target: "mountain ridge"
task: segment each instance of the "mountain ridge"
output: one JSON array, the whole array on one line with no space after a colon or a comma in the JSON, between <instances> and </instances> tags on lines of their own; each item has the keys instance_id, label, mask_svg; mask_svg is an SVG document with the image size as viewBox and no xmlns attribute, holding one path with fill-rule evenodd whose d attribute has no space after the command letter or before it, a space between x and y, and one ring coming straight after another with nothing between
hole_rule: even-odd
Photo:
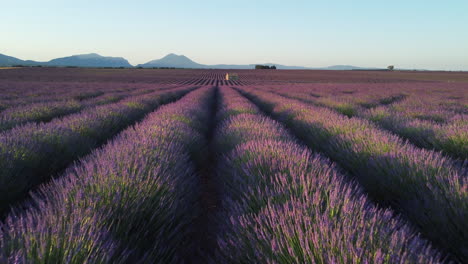
<instances>
[{"instance_id":1,"label":"mountain ridge","mask_svg":"<svg viewBox=\"0 0 468 264\"><path fill-rule=\"evenodd\" d=\"M53 66L66 66L87 67L133 67L127 60L121 57L105 57L100 55L96 53L91 53L87 54L82 54L59 58L51 60L46 64Z\"/></svg>"},{"instance_id":2,"label":"mountain ridge","mask_svg":"<svg viewBox=\"0 0 468 264\"><path fill-rule=\"evenodd\" d=\"M179 68L204 69L254 69L256 64L221 64L207 65L198 63L183 55L178 55L171 53L160 59L152 60L146 63L136 65L136 66L131 65L125 58L121 57L102 56L96 53L90 53L86 54L79 54L66 57L56 58L46 62L40 62L29 60L22 60L8 55L0 54L0 66L13 66L17 65L32 66L47 66L70 67L94 67L98 68L107 67L118 67L131 68L135 67L148 68L160 67ZM272 63L259 63L262 65L274 65L279 69L292 69L303 70L307 69L324 70L352 70L379 69L377 68L360 67L349 65L336 65L325 67L318 67L290 66Z\"/></svg>"},{"instance_id":3,"label":"mountain ridge","mask_svg":"<svg viewBox=\"0 0 468 264\"><path fill-rule=\"evenodd\" d=\"M156 59L143 64L139 64L135 67L141 67L145 68L154 67L166 67L187 68L204 68L205 65L200 64L193 61L187 57L183 55L177 55L173 53L171 53L167 55L160 59Z\"/></svg>"},{"instance_id":4,"label":"mountain ridge","mask_svg":"<svg viewBox=\"0 0 468 264\"><path fill-rule=\"evenodd\" d=\"M58 58L45 62L41 62L29 60L23 60L10 56L0 54L0 66L13 66L17 65L32 66L45 66L74 67L129 67L127 68L133 67L127 60L121 57L110 57L102 56L96 53L90 53L88 54L81 54Z\"/></svg>"}]
</instances>

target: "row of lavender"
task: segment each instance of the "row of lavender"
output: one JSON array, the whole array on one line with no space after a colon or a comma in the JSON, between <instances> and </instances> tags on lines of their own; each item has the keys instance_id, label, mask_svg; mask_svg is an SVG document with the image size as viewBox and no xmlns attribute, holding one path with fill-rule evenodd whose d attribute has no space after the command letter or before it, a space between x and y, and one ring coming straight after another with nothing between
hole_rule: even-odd
<instances>
[{"instance_id":1,"label":"row of lavender","mask_svg":"<svg viewBox=\"0 0 468 264\"><path fill-rule=\"evenodd\" d=\"M113 81L109 82L102 82L96 81L84 82L80 79L60 80L47 81L42 79L36 80L12 81L3 79L0 83L0 102L9 102L18 104L23 103L31 103L41 101L70 99L81 100L99 96L107 92L130 91L139 88L146 88L150 89L156 85L170 85L166 84L149 82L139 82L128 80L125 82L117 82Z\"/></svg>"},{"instance_id":2,"label":"row of lavender","mask_svg":"<svg viewBox=\"0 0 468 264\"><path fill-rule=\"evenodd\" d=\"M122 262L174 262L186 257L180 253L195 246L191 238L192 220L198 216L198 186L192 165L193 154L200 153L205 143L202 136L209 116L208 110L214 89L201 89L185 97L181 101L162 108L133 129L127 130L101 150L94 153L36 194L30 209L23 213L10 215L0 233L0 262L48 263L53 262L95 263ZM222 88L224 107L217 116L222 123L216 136L215 144L219 152L225 155L217 172L225 210L219 217L222 228L218 236L219 247L214 262L358 262L364 260L384 263L395 262L429 263L438 261L439 256L400 219L392 217L391 211L377 210L354 184L341 174L328 161L300 146L279 124L260 115L258 109L232 90ZM310 108L297 109L298 113L290 109L295 101L264 93L253 92L256 97L250 97L259 103L262 94L268 99L286 100L287 122L294 130L295 114L302 113L309 115ZM106 118L93 122L96 115L70 125L69 129L80 131L82 138L102 133L93 126ZM134 107L147 109L150 97L159 95L154 93L139 98L131 103L127 100L114 105L128 109ZM171 96L161 101L177 98L189 91L187 87L164 93ZM107 124L105 134L112 125L123 126L125 118ZM50 152L55 156L51 162L60 162L60 152ZM26 155L29 159L38 158L42 151ZM55 146L49 141L49 147L64 147L56 142ZM343 161L324 151L343 165ZM466 190L466 183L462 182L462 190ZM300 123L302 129L309 124ZM107 118L115 116L113 111ZM364 129L377 129L371 126Z\"/></svg>"},{"instance_id":3,"label":"row of lavender","mask_svg":"<svg viewBox=\"0 0 468 264\"><path fill-rule=\"evenodd\" d=\"M220 153L224 155L218 167L218 176L223 210L218 217L221 225L218 237L219 246L213 263L438 263L439 257L404 221L393 216L391 211L377 209L354 183L341 174L328 160L298 144L292 136L278 123L262 115L258 108L237 92L229 88L221 88L223 107L217 115L221 123L215 137L215 145Z\"/></svg>"},{"instance_id":4,"label":"row of lavender","mask_svg":"<svg viewBox=\"0 0 468 264\"><path fill-rule=\"evenodd\" d=\"M52 83L48 82L14 82L2 81L0 88L1 93L0 98L0 102L7 102L12 104L29 103L40 101L53 100L61 100L65 94L69 98L81 100L98 96L103 94L107 91L117 90L115 86L100 85L95 83L83 85L78 85L68 82L56 82Z\"/></svg>"},{"instance_id":5,"label":"row of lavender","mask_svg":"<svg viewBox=\"0 0 468 264\"><path fill-rule=\"evenodd\" d=\"M26 107L33 105L40 105L46 103L63 103L69 101L81 102L85 103L86 101L99 103L99 101L113 101L112 97L117 97L123 94L134 93L138 93L138 91L153 90L157 87L163 87L174 88L178 85L168 84L136 83L127 83L123 82L119 83L113 82L106 83L94 82L87 83L73 82L41 82L14 82L2 81L0 84L0 113L6 110L11 109Z\"/></svg>"},{"instance_id":6,"label":"row of lavender","mask_svg":"<svg viewBox=\"0 0 468 264\"><path fill-rule=\"evenodd\" d=\"M93 83L59 82L26 82L16 82L2 81L0 84L0 111L12 107L37 103L64 101L73 100L80 101L101 96L107 93L120 92L129 92L139 88L149 88L141 85L118 83L101 83L91 82Z\"/></svg>"},{"instance_id":7,"label":"row of lavender","mask_svg":"<svg viewBox=\"0 0 468 264\"><path fill-rule=\"evenodd\" d=\"M468 246L466 242L468 235L468 186L466 166L455 163L437 152L416 148L392 134L380 129L368 121L356 118L349 118L328 109L307 104L271 93L252 89L242 88L243 92L266 111L285 123L302 140L309 146L324 153L333 160L352 173L370 196L384 206L389 205L409 219L429 239L461 260L468 260Z\"/></svg>"},{"instance_id":8,"label":"row of lavender","mask_svg":"<svg viewBox=\"0 0 468 264\"><path fill-rule=\"evenodd\" d=\"M206 143L202 135L204 127L210 116L208 109L214 94L214 88L201 88L187 95L177 102L164 106L148 116L140 123L121 133L113 140L81 161L81 163L69 168L63 176L42 187L31 202L32 206L28 210L16 215L12 213L1 227L0 238L0 262L23 263L177 263L183 260L186 252L195 247L189 238L194 231L191 223L198 214L199 208L197 204L199 193L197 179L192 159L194 155L199 154Z\"/></svg>"},{"instance_id":9,"label":"row of lavender","mask_svg":"<svg viewBox=\"0 0 468 264\"><path fill-rule=\"evenodd\" d=\"M81 101L76 100L72 97L68 100L51 101L47 100L44 102L25 105L21 105L17 107L11 107L1 112L0 113L0 132L10 129L16 126L30 122L47 122L55 118L78 112L88 108L117 102L131 96L141 95L153 92L156 90L163 90L169 87L152 87L152 89L143 88L126 91L108 92L96 97L86 98ZM64 94L64 96L72 96L70 95ZM170 85L169 88L173 88Z\"/></svg>"},{"instance_id":10,"label":"row of lavender","mask_svg":"<svg viewBox=\"0 0 468 264\"><path fill-rule=\"evenodd\" d=\"M179 98L193 88L188 86L165 91L158 91L147 94L130 97L117 103L94 107L45 123L29 123L0 133L0 183L0 212L5 212L12 203L22 198L30 189L46 180L66 167L77 158L88 153L95 148L160 105Z\"/></svg>"},{"instance_id":11,"label":"row of lavender","mask_svg":"<svg viewBox=\"0 0 468 264\"><path fill-rule=\"evenodd\" d=\"M455 113L466 113L467 110L464 104L468 103L466 94L468 87L463 83L418 82L402 82L400 83L327 83L278 85L270 85L264 86L276 91L281 92L286 90L293 94L308 94L324 104L341 104L343 108L348 108L350 114L354 114L359 111L359 107L368 109L388 105L395 103L401 103L402 108L394 110L404 112L409 116L423 120L431 119L435 121L444 121L444 116L437 117L437 113L449 111ZM410 109L415 111L406 111Z\"/></svg>"},{"instance_id":12,"label":"row of lavender","mask_svg":"<svg viewBox=\"0 0 468 264\"><path fill-rule=\"evenodd\" d=\"M383 88L372 86L373 90L361 88L356 84L350 85L322 85L320 92L315 86L307 85L298 86L293 89L271 88L276 92L284 96L302 100L320 106L324 106L337 111L350 117L355 116L369 120L384 128L409 140L414 144L420 147L441 151L455 158L468 159L468 111L466 106L468 102L465 95L468 91L462 84L452 84L441 91L440 85L448 86L445 84L424 84L394 85Z\"/></svg>"}]
</instances>

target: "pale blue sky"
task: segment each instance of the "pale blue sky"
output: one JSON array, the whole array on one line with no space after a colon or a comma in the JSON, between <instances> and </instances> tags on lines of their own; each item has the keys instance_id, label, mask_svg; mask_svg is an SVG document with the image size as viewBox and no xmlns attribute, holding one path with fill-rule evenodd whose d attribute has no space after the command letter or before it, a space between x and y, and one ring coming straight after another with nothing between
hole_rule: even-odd
<instances>
[{"instance_id":1,"label":"pale blue sky","mask_svg":"<svg viewBox=\"0 0 468 264\"><path fill-rule=\"evenodd\" d=\"M44 61L69 55L95 52L107 56L121 56L136 64L159 58L169 53L183 54L199 63L210 64L242 64L271 62L289 65L298 65L316 67L341 64L382 67L393 64L401 68L415 68L457 70L468 70L468 0L440 1L407 0L305 1L253 0L223 1L142 1L83 0L79 1L55 0L0 0L0 53L20 58Z\"/></svg>"}]
</instances>

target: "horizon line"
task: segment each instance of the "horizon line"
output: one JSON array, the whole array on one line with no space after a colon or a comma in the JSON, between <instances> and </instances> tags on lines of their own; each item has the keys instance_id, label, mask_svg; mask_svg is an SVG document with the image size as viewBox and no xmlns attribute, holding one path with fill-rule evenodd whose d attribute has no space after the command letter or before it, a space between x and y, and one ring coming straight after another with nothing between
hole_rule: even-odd
<instances>
[{"instance_id":1,"label":"horizon line","mask_svg":"<svg viewBox=\"0 0 468 264\"><path fill-rule=\"evenodd\" d=\"M31 61L39 63L47 63L55 59L77 56L88 55L97 55L106 58L120 58L126 60L131 66L135 68L141 65L151 62L151 61L161 59L169 55L183 56L195 63L206 66L234 65L236 66L255 65L263 65L268 64L275 65L279 65L287 67L297 67L308 68L303 70L324 70L324 69L336 66L353 67L364 69L373 70L378 70L387 69L386 65L385 67L370 66L360 66L349 64L331 64L327 66L315 66L293 65L278 63L269 62L259 63L246 63L244 64L228 63L206 64L197 62L193 60L189 57L183 54L178 54L171 52L167 54L160 58L155 59L151 59L143 63L138 63L136 64L132 63L126 58L122 56L115 56L103 55L96 52L89 52L87 53L82 53L52 58L45 61L41 61L30 59L22 59L22 58L3 53L0 53L2 55L15 58L24 61ZM403 68L395 67L395 70L422 71L434 71L457 72L464 72L468 71L468 70L456 69L445 69L415 68ZM90 68L104 68L102 67L87 67ZM195 68L185 68L188 69L197 69ZM302 70L300 69L293 69L296 70ZM80 67L83 68L88 68L86 67Z\"/></svg>"}]
</instances>

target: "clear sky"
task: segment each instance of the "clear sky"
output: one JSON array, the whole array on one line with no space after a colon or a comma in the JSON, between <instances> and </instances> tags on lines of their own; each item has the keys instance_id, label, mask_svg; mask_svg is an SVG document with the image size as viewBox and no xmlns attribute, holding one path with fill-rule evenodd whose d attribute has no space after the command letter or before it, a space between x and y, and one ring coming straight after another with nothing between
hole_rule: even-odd
<instances>
[{"instance_id":1,"label":"clear sky","mask_svg":"<svg viewBox=\"0 0 468 264\"><path fill-rule=\"evenodd\" d=\"M341 0L322 1L304 0L261 0L213 1L209 0L187 1L174 0L154 1L136 0L132 1L86 0L0 0L0 53L24 59L47 61L53 58L86 53L98 53L105 56L120 56L129 60L132 65L160 58L169 53L183 54L197 62L205 64L243 64L272 62L281 64L317 67L341 64L382 67L392 64L400 68L412 68L458 70L468 70L468 0L425 1L421 0Z\"/></svg>"}]
</instances>

